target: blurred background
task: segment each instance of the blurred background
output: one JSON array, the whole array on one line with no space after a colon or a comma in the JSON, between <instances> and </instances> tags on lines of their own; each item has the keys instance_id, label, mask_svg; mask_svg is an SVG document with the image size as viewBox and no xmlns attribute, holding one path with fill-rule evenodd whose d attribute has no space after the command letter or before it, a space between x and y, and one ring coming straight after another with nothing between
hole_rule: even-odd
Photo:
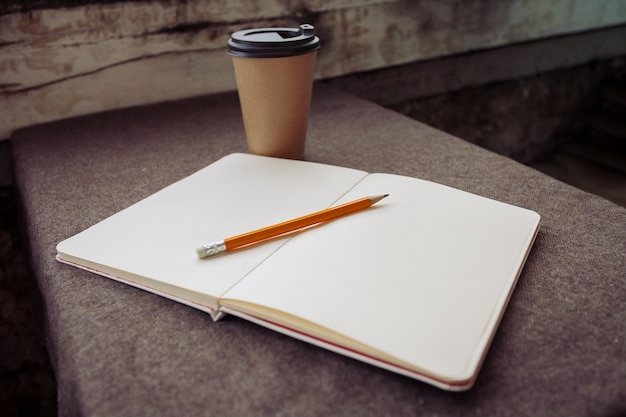
<instances>
[{"instance_id":1,"label":"blurred background","mask_svg":"<svg viewBox=\"0 0 626 417\"><path fill-rule=\"evenodd\" d=\"M103 111L236 89L230 57L223 52L230 33L244 28L313 24L322 42L315 79L402 113L468 141L528 165L558 179L626 206L626 2L622 0L478 0L474 1L448 0L139 0L131 1L91 0L0 0L0 409L3 416L56 415L55 382L45 346L45 317L35 278L30 271L27 242L20 220L19 196L11 175L11 133L31 125Z\"/></svg>"}]
</instances>

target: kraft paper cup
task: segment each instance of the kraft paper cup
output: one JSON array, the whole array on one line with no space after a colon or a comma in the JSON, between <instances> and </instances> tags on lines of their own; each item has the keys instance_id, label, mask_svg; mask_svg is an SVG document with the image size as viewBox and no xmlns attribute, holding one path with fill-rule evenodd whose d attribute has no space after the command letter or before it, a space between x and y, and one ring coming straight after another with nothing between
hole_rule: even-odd
<instances>
[{"instance_id":1,"label":"kraft paper cup","mask_svg":"<svg viewBox=\"0 0 626 417\"><path fill-rule=\"evenodd\" d=\"M249 153L255 154L294 159L304 159L306 136L316 58L320 44L312 25L302 25L298 28L276 28L252 29L234 33L229 42L228 53L232 55Z\"/></svg>"}]
</instances>

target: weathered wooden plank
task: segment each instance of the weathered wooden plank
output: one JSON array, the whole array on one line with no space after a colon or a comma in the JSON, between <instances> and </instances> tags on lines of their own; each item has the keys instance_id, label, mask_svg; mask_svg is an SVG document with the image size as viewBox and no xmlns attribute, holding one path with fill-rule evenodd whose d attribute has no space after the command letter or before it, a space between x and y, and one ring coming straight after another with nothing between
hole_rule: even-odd
<instances>
[{"instance_id":1,"label":"weathered wooden plank","mask_svg":"<svg viewBox=\"0 0 626 417\"><path fill-rule=\"evenodd\" d=\"M318 73L321 77L330 77L455 54L610 26L626 22L626 2L609 0L600 2L592 2L577 0L557 0L550 2L539 0L523 0L498 1L494 0L474 2L415 2L409 1L363 7L348 8L320 15L317 23L324 36L325 47L332 51L321 57Z\"/></svg>"},{"instance_id":2,"label":"weathered wooden plank","mask_svg":"<svg viewBox=\"0 0 626 417\"><path fill-rule=\"evenodd\" d=\"M271 1L259 8L258 2L231 1L208 2L123 3L92 5L74 9L33 11L22 16L8 15L0 17L0 60L0 91L17 91L139 59L173 51L193 52L223 48L230 33L245 27L297 23L297 11L286 8L279 0ZM600 27L626 21L626 8L620 0L602 2L604 7L591 7L588 2L562 0L554 4L571 7L572 12L568 13L538 0L528 7L519 6L522 1L487 1L469 4L434 2L430 3L396 0L384 2L345 0L331 8L328 1L319 0L300 8L302 17L314 20L324 44L324 51L320 56L319 77L329 77L478 49L523 41L545 36Z\"/></svg>"},{"instance_id":3,"label":"weathered wooden plank","mask_svg":"<svg viewBox=\"0 0 626 417\"><path fill-rule=\"evenodd\" d=\"M235 88L230 59L223 51L231 32L244 28L283 25L293 26L305 21L315 24L323 45L318 62L317 78L325 78L412 62L419 60L618 24L626 21L626 4L621 0L594 2L579 0L555 0L549 3L539 0L485 0L477 2L386 0L226 0L173 2L153 0L98 4L66 9L37 10L25 13L0 16L0 130L0 138L9 134L13 129L35 123L97 111L227 90Z\"/></svg>"},{"instance_id":4,"label":"weathered wooden plank","mask_svg":"<svg viewBox=\"0 0 626 417\"><path fill-rule=\"evenodd\" d=\"M11 14L0 16L0 39L4 42L18 42L34 40L50 35L46 42L53 44L69 44L83 41L141 35L179 27L186 27L192 30L194 26L229 24L240 22L251 22L290 17L294 19L311 17L316 14L341 9L401 2L406 0L302 0L297 2L286 0L206 0L167 1L151 0L96 4L64 9L47 9L35 10L22 14Z\"/></svg>"},{"instance_id":5,"label":"weathered wooden plank","mask_svg":"<svg viewBox=\"0 0 626 417\"><path fill-rule=\"evenodd\" d=\"M227 1L204 2L196 0L185 2L151 3L148 8L144 3L123 3L96 5L64 10L42 10L30 12L24 15L9 15L0 17L0 52L0 91L17 91L42 85L140 59L174 51L197 52L201 50L223 49L231 33L249 27L275 25L297 25L300 20L305 21L314 17L328 1L313 1L309 4L295 9L286 8L283 1L276 0L263 3L263 7L259 8L259 2ZM323 12L341 9L357 1L344 0L335 2ZM382 4L386 2L361 0L359 4L364 7L370 4ZM385 0L397 2L402 0Z\"/></svg>"},{"instance_id":6,"label":"weathered wooden plank","mask_svg":"<svg viewBox=\"0 0 626 417\"><path fill-rule=\"evenodd\" d=\"M59 89L59 84L51 84L17 93L7 93L0 103L0 117L3 121L0 125L20 127L34 123L60 119L76 115L85 114L113 109L199 95L208 91L215 92L235 89L235 83L231 61L223 59L223 51L203 52L170 53L153 57L148 60L139 60L108 68L85 76L70 78L60 84L64 87Z\"/></svg>"},{"instance_id":7,"label":"weathered wooden plank","mask_svg":"<svg viewBox=\"0 0 626 417\"><path fill-rule=\"evenodd\" d=\"M162 33L135 37L111 38L99 41L62 46L53 46L46 48L32 48L27 55L20 49L5 51L0 61L1 84L0 91L18 91L48 84L106 69L112 66L124 65L137 60L144 59L168 53L192 53L219 49L223 51L230 30L222 27L215 27L196 30L190 36L183 33Z\"/></svg>"}]
</instances>

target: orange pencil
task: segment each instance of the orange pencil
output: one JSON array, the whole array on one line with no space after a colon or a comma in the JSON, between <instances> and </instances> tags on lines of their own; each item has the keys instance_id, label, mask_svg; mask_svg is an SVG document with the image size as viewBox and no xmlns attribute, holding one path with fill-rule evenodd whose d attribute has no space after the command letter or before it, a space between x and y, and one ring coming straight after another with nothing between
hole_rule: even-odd
<instances>
[{"instance_id":1,"label":"orange pencil","mask_svg":"<svg viewBox=\"0 0 626 417\"><path fill-rule=\"evenodd\" d=\"M246 233L207 244L197 249L198 258L203 258L217 254L225 251L229 251L297 230L323 222L331 220L369 207L387 196L387 194L373 197L366 197L334 207L323 210L304 216Z\"/></svg>"}]
</instances>

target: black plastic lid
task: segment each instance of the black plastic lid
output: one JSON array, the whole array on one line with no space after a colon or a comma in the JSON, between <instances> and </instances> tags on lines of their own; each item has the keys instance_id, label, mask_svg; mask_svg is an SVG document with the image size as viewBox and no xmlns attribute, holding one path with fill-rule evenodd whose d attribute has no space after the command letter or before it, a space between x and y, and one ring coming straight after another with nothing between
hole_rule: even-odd
<instances>
[{"instance_id":1,"label":"black plastic lid","mask_svg":"<svg viewBox=\"0 0 626 417\"><path fill-rule=\"evenodd\" d=\"M314 51L320 48L320 43L319 38L315 36L313 26L309 24L303 24L296 28L267 28L251 29L235 32L231 37L228 43L227 53L234 56L259 58L285 57L304 54Z\"/></svg>"}]
</instances>

